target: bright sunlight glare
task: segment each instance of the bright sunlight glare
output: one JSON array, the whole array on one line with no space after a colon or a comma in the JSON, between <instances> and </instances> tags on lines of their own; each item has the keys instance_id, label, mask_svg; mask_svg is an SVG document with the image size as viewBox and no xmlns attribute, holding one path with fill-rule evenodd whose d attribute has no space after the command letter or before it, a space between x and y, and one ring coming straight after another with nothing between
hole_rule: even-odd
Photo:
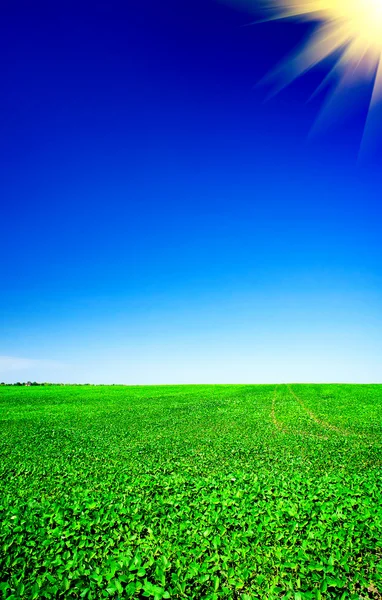
<instances>
[{"instance_id":1,"label":"bright sunlight glare","mask_svg":"<svg viewBox=\"0 0 382 600\"><path fill-rule=\"evenodd\" d=\"M333 70L340 74L340 82L349 84L351 80L365 77L374 83L372 102L382 99L382 68L381 64L382 50L382 0L268 0L266 4L272 11L271 19L288 18L302 18L317 22L318 26L305 47L299 51L295 57L288 61L289 69L288 80L292 80L333 54L338 52L339 56Z\"/></svg>"},{"instance_id":2,"label":"bright sunlight glare","mask_svg":"<svg viewBox=\"0 0 382 600\"><path fill-rule=\"evenodd\" d=\"M262 21L289 19L312 21L313 31L304 44L264 79L275 83L272 95L329 57L333 65L312 95L313 97L331 82L331 91L325 100L320 119L321 123L331 112L341 118L341 114L348 111L356 97L348 93L352 87L356 91L357 83L363 83L371 86L370 102L361 147L361 154L366 146L371 147L377 140L382 124L382 112L375 110L375 106L382 107L382 0L221 0L233 4L244 4L258 14L259 10L263 13Z\"/></svg>"}]
</instances>

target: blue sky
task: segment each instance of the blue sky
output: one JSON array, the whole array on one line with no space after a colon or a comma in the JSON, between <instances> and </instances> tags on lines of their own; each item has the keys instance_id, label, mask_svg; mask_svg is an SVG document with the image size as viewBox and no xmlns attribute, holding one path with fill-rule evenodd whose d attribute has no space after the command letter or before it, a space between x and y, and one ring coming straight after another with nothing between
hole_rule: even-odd
<instances>
[{"instance_id":1,"label":"blue sky","mask_svg":"<svg viewBox=\"0 0 382 600\"><path fill-rule=\"evenodd\" d=\"M164 383L316 381L381 381L382 347L382 301L380 167L382 153L378 147L363 162L357 160L370 90L366 85L354 90L346 109L310 136L325 95L308 100L331 64L324 64L267 101L267 88L256 84L307 35L310 25L290 22L249 25L257 15L214 0L183 3L167 0L137 3L112 0L74 3L2 2L0 46L4 60L0 106L3 133L0 140L2 213L0 303L0 381L23 380L108 383Z\"/></svg>"}]
</instances>

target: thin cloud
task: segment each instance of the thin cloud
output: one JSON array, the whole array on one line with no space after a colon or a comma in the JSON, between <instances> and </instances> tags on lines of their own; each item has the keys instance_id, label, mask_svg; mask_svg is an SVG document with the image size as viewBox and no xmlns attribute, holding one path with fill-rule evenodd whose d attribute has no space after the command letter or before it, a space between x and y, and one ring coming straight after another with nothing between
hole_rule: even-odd
<instances>
[{"instance_id":1,"label":"thin cloud","mask_svg":"<svg viewBox=\"0 0 382 600\"><path fill-rule=\"evenodd\" d=\"M9 356L0 356L0 373L5 373L11 371L18 371L27 370L33 368L45 368L60 367L65 365L57 361L41 359L33 359L17 357Z\"/></svg>"}]
</instances>

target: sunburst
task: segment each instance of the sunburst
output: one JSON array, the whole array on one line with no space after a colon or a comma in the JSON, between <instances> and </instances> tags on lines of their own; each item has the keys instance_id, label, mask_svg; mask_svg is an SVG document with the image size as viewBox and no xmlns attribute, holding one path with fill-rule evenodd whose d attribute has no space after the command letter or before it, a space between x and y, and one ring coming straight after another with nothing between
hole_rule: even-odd
<instances>
[{"instance_id":1,"label":"sunburst","mask_svg":"<svg viewBox=\"0 0 382 600\"><path fill-rule=\"evenodd\" d=\"M287 59L271 76L278 79L279 87L283 87L327 58L333 57L334 65L322 83L319 89L327 84L330 77L334 76L337 82L336 89L347 88L361 81L368 81L372 87L372 93L370 99L370 108L382 101L382 0L238 0L256 8L265 9L265 20L273 20L286 18L313 21L316 25L304 45L292 56Z\"/></svg>"},{"instance_id":2,"label":"sunburst","mask_svg":"<svg viewBox=\"0 0 382 600\"><path fill-rule=\"evenodd\" d=\"M365 77L371 78L374 84L373 88L372 103L382 99L382 0L269 0L269 6L274 9L276 18L303 18L318 22L317 28L305 47L299 51L290 63L292 76L297 76L308 70L331 55L337 52L341 55L334 68L339 74L342 79Z\"/></svg>"}]
</instances>

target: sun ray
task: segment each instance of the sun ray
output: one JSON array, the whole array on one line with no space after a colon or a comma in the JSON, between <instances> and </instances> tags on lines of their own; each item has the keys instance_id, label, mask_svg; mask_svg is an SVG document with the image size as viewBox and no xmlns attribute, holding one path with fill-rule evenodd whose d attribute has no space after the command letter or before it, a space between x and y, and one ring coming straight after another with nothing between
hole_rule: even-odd
<instances>
[{"instance_id":1,"label":"sun ray","mask_svg":"<svg viewBox=\"0 0 382 600\"><path fill-rule=\"evenodd\" d=\"M274 85L271 95L275 94L288 85L294 80L330 57L337 57L330 71L318 87L317 94L335 78L338 84L332 87L331 93L336 93L360 82L369 82L372 86L369 112L373 110L377 104L382 104L382 0L256 0L243 0L259 8L264 9L265 21L281 19L295 19L309 21L316 24L313 32L302 46L264 79Z\"/></svg>"}]
</instances>

